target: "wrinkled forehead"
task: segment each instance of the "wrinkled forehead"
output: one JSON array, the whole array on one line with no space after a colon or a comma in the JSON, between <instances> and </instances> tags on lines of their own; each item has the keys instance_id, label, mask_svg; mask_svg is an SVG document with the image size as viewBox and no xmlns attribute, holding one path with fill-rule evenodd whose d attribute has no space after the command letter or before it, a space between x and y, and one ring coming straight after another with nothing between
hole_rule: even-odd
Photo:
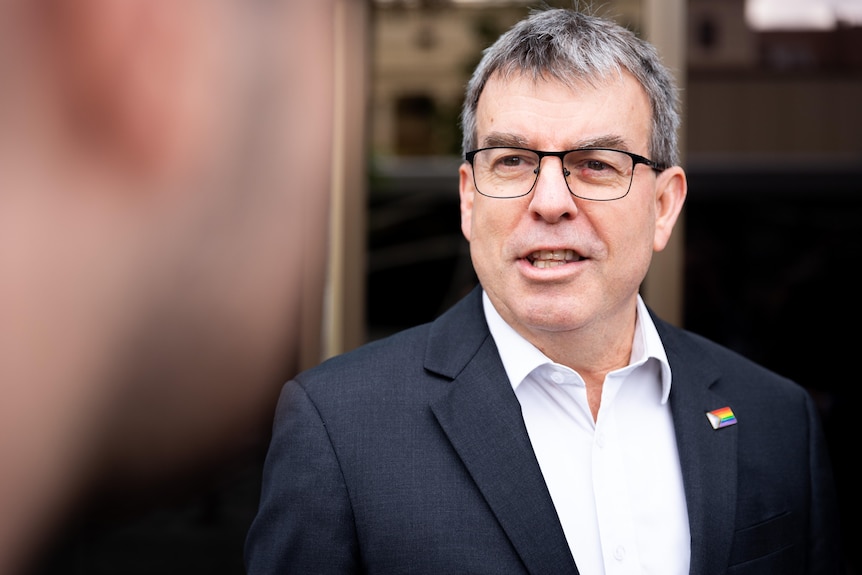
<instances>
[{"instance_id":1,"label":"wrinkled forehead","mask_svg":"<svg viewBox=\"0 0 862 575\"><path fill-rule=\"evenodd\" d=\"M483 100L487 101L489 92L496 93L532 92L536 94L543 94L550 97L554 95L567 102L574 101L594 93L611 95L622 93L634 100L641 100L647 104L646 114L650 112L649 99L646 91L634 75L624 69L586 76L565 76L553 75L549 72L541 73L531 71L509 70L498 69L489 76L478 98L477 108L482 106Z\"/></svg>"},{"instance_id":2,"label":"wrinkled forehead","mask_svg":"<svg viewBox=\"0 0 862 575\"><path fill-rule=\"evenodd\" d=\"M493 145L516 145L531 147L554 145L570 148L613 144L623 149L640 153L646 153L650 135L651 109L646 92L634 76L626 72L612 74L587 80L564 80L553 77L538 77L528 73L494 73L488 80L477 102L476 115L476 135L478 147Z\"/></svg>"}]
</instances>

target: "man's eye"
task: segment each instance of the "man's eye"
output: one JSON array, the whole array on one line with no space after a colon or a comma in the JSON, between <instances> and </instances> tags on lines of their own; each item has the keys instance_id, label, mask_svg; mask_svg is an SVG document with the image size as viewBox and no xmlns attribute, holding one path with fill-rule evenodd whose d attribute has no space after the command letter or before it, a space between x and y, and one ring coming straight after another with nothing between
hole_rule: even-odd
<instances>
[{"instance_id":1,"label":"man's eye","mask_svg":"<svg viewBox=\"0 0 862 575\"><path fill-rule=\"evenodd\" d=\"M599 160L587 160L585 163L585 168L594 171L602 171L608 169L609 167L607 164Z\"/></svg>"}]
</instances>

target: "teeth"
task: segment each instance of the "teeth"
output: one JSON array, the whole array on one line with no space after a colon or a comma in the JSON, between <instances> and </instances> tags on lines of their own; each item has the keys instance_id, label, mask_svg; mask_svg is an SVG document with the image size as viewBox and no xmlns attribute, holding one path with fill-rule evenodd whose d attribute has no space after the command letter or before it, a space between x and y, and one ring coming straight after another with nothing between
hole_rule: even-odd
<instances>
[{"instance_id":1,"label":"teeth","mask_svg":"<svg viewBox=\"0 0 862 575\"><path fill-rule=\"evenodd\" d=\"M561 249L557 250L542 250L532 253L529 258L533 266L539 268L550 268L565 264L568 262L581 260L580 258L572 249Z\"/></svg>"}]
</instances>

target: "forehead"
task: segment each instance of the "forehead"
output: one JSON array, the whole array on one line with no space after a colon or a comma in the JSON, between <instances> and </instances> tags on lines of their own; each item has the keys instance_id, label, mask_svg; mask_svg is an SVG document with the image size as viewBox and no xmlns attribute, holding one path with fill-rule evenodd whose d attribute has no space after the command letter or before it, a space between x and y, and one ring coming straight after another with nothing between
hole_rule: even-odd
<instances>
[{"instance_id":1,"label":"forehead","mask_svg":"<svg viewBox=\"0 0 862 575\"><path fill-rule=\"evenodd\" d=\"M579 82L569 85L554 79L536 79L523 73L506 76L496 74L490 77L479 99L476 111L478 146L509 144L548 149L564 149L593 145L608 141L618 142L625 149L645 153L649 137L651 121L651 108L644 89L631 74L625 72L590 82Z\"/></svg>"}]
</instances>

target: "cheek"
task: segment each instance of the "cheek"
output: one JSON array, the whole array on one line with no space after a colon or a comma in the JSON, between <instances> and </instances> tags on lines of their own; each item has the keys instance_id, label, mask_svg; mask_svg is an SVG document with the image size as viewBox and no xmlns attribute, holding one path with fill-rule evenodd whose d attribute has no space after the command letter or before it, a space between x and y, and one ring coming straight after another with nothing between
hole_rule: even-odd
<instances>
[{"instance_id":1,"label":"cheek","mask_svg":"<svg viewBox=\"0 0 862 575\"><path fill-rule=\"evenodd\" d=\"M525 208L521 206L510 205L503 200L482 197L474 203L469 219L471 226L471 241L481 243L485 245L498 245L504 242L506 238L516 235L518 223Z\"/></svg>"},{"instance_id":2,"label":"cheek","mask_svg":"<svg viewBox=\"0 0 862 575\"><path fill-rule=\"evenodd\" d=\"M604 212L600 215L591 219L594 224L595 230L609 251L609 257L616 262L618 269L633 273L637 269L642 269L644 274L652 255L655 232L655 225L654 210L645 205L632 205L626 206L621 204L617 210Z\"/></svg>"},{"instance_id":3,"label":"cheek","mask_svg":"<svg viewBox=\"0 0 862 575\"><path fill-rule=\"evenodd\" d=\"M487 280L493 269L498 269L505 264L511 254L507 254L506 246L509 238L517 237L518 210L517 206L500 206L488 203L502 201L483 198L476 200L470 213L466 219L469 223L469 234L470 250L475 269L479 275ZM462 226L466 220L462 213Z\"/></svg>"}]
</instances>

